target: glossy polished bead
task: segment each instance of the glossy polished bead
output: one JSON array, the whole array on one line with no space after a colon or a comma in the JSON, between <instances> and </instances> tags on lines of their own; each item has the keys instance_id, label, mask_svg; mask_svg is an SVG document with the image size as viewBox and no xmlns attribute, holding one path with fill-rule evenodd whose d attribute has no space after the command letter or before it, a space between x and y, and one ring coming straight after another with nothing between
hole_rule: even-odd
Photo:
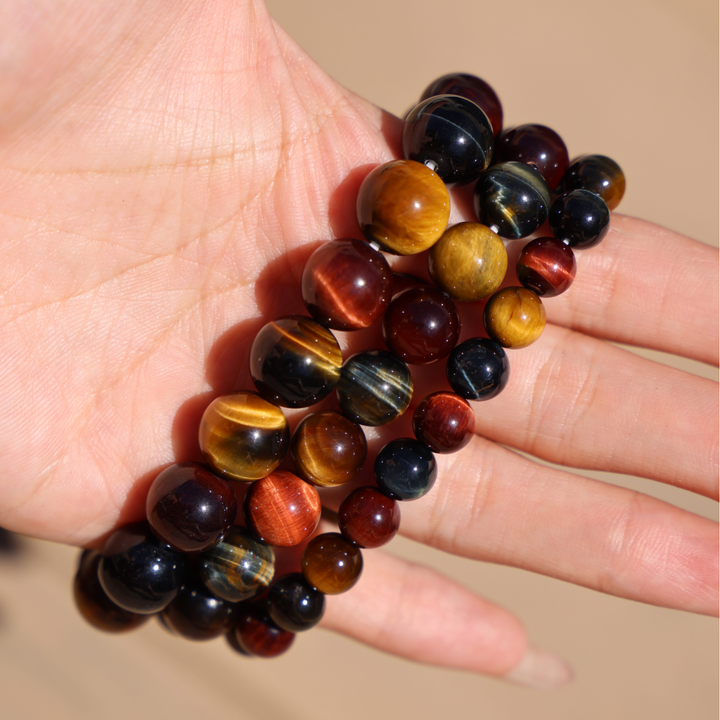
<instances>
[{"instance_id":1,"label":"glossy polished bead","mask_svg":"<svg viewBox=\"0 0 720 720\"><path fill-rule=\"evenodd\" d=\"M227 532L222 541L201 555L200 574L204 583L215 595L230 602L237 602L251 598L259 594L269 586L274 576L274 554L271 548L253 539L247 531L240 527L234 527Z\"/></svg>"},{"instance_id":2,"label":"glossy polished bead","mask_svg":"<svg viewBox=\"0 0 720 720\"><path fill-rule=\"evenodd\" d=\"M351 480L361 470L367 455L367 443L364 432L360 426L334 410L308 415L298 426L291 440L291 452L297 473L308 482L320 487L333 487L342 485Z\"/></svg>"},{"instance_id":3,"label":"glossy polished bead","mask_svg":"<svg viewBox=\"0 0 720 720\"><path fill-rule=\"evenodd\" d=\"M552 233L558 240L572 248L583 249L593 247L601 242L605 237L609 229L610 219L609 209L603 199L595 193L584 189L577 189L566 193L557 198L553 204L550 211L549 222Z\"/></svg>"},{"instance_id":4,"label":"glossy polished bead","mask_svg":"<svg viewBox=\"0 0 720 720\"><path fill-rule=\"evenodd\" d=\"M377 455L374 466L375 478L380 490L391 498L399 500L412 500L420 498L430 491L436 479L437 473L436 461L431 451L424 443L412 438L399 438L388 443Z\"/></svg>"},{"instance_id":5,"label":"glossy polished bead","mask_svg":"<svg viewBox=\"0 0 720 720\"><path fill-rule=\"evenodd\" d=\"M349 358L343 366L337 388L337 398L344 415L353 421L363 425L374 426L383 425L392 421L404 413L412 399L413 385L412 378L406 364L387 351L375 350L359 353Z\"/></svg>"},{"instance_id":6,"label":"glossy polished bead","mask_svg":"<svg viewBox=\"0 0 720 720\"><path fill-rule=\"evenodd\" d=\"M366 486L358 488L348 495L340 506L338 513L338 524L343 536L356 545L362 548L375 548L383 545L390 541L396 534L400 525L400 509L397 502L383 494L373 487Z\"/></svg>"},{"instance_id":7,"label":"glossy polished bead","mask_svg":"<svg viewBox=\"0 0 720 720\"><path fill-rule=\"evenodd\" d=\"M525 124L504 131L501 137L497 140L493 162L498 163L509 161L516 161L529 164L541 174L547 183L550 189L556 188L562 180L569 163L567 148L561 137L552 129L543 125L535 124Z\"/></svg>"},{"instance_id":8,"label":"glossy polished bead","mask_svg":"<svg viewBox=\"0 0 720 720\"><path fill-rule=\"evenodd\" d=\"M302 297L314 320L327 327L340 330L358 330L369 326L385 311L392 297L392 273L384 256L362 240L344 239L325 243L314 252L306 264L302 276Z\"/></svg>"},{"instance_id":9,"label":"glossy polished bead","mask_svg":"<svg viewBox=\"0 0 720 720\"><path fill-rule=\"evenodd\" d=\"M148 520L153 531L159 539L177 550L184 552L201 551L215 544L226 531L234 524L237 512L237 503L235 495L229 483L198 464L189 462L173 465L161 472L154 480L149 490L146 504Z\"/></svg>"},{"instance_id":10,"label":"glossy polished bead","mask_svg":"<svg viewBox=\"0 0 720 720\"><path fill-rule=\"evenodd\" d=\"M310 541L304 550L301 561L302 572L307 582L314 588L325 594L331 595L343 593L353 587L359 578L363 567L363 561L360 549L349 542L340 533L326 533L317 536Z\"/></svg>"},{"instance_id":11,"label":"glossy polished bead","mask_svg":"<svg viewBox=\"0 0 720 720\"><path fill-rule=\"evenodd\" d=\"M448 228L441 238L431 249L428 255L428 267L431 278L438 288L449 295L452 299L460 301L476 301L489 296L499 288L506 274L508 261L506 249L500 237L485 225L471 222L463 222Z\"/></svg>"},{"instance_id":12,"label":"glossy polished bead","mask_svg":"<svg viewBox=\"0 0 720 720\"><path fill-rule=\"evenodd\" d=\"M516 349L525 347L536 341L540 336L546 324L546 315L544 307L541 301L535 293L525 288L511 287L500 291L493 295L485 306L484 317L485 328L489 336L504 347Z\"/></svg>"},{"instance_id":13,"label":"glossy polished bead","mask_svg":"<svg viewBox=\"0 0 720 720\"><path fill-rule=\"evenodd\" d=\"M516 269L517 277L522 285L543 297L554 297L566 291L572 283L575 277L577 264L574 254L570 247L553 237L542 237L531 241L525 245L518 259Z\"/></svg>"},{"instance_id":14,"label":"glossy polished bead","mask_svg":"<svg viewBox=\"0 0 720 720\"><path fill-rule=\"evenodd\" d=\"M428 364L447 356L457 342L460 331L460 320L454 304L446 294L432 287L421 287L406 289L394 297L383 319L383 337L391 352L409 364Z\"/></svg>"},{"instance_id":15,"label":"glossy polished bead","mask_svg":"<svg viewBox=\"0 0 720 720\"><path fill-rule=\"evenodd\" d=\"M306 407L317 402L329 394L337 383L342 362L342 354L336 339L328 330L310 318L303 316L295 315L278 319L267 324L258 333L252 345L250 357L250 372L258 391L269 401L285 407Z\"/></svg>"},{"instance_id":16,"label":"glossy polished bead","mask_svg":"<svg viewBox=\"0 0 720 720\"><path fill-rule=\"evenodd\" d=\"M256 605L245 605L238 608L238 617L235 628L235 636L240 649L250 656L268 658L275 657L287 651L295 639L295 634L277 627L264 609Z\"/></svg>"},{"instance_id":17,"label":"glossy polished bead","mask_svg":"<svg viewBox=\"0 0 720 720\"><path fill-rule=\"evenodd\" d=\"M268 612L271 618L280 628L292 632L301 632L312 628L321 620L325 607L325 598L323 593L310 586L301 573L293 573L279 578L270 589L268 596Z\"/></svg>"},{"instance_id":18,"label":"glossy polished bead","mask_svg":"<svg viewBox=\"0 0 720 720\"><path fill-rule=\"evenodd\" d=\"M112 602L131 612L146 614L158 612L171 602L188 576L188 561L186 556L167 547L154 537L145 523L137 523L123 527L111 535L101 551L102 557L99 564L98 575L102 587Z\"/></svg>"},{"instance_id":19,"label":"glossy polished bead","mask_svg":"<svg viewBox=\"0 0 720 720\"><path fill-rule=\"evenodd\" d=\"M418 440L428 445L434 453L452 453L466 446L472 438L475 426L475 415L468 402L462 397L454 393L440 391L427 396L417 407L413 416L413 430Z\"/></svg>"},{"instance_id":20,"label":"glossy polished bead","mask_svg":"<svg viewBox=\"0 0 720 720\"><path fill-rule=\"evenodd\" d=\"M310 536L319 523L321 511L321 500L316 489L290 472L283 470L277 470L266 477L251 484L245 496L244 505L244 514L247 526L255 533L262 542L279 547L290 547L298 544Z\"/></svg>"},{"instance_id":21,"label":"glossy polished bead","mask_svg":"<svg viewBox=\"0 0 720 720\"><path fill-rule=\"evenodd\" d=\"M536 231L547 219L551 201L549 189L542 175L528 165L516 162L507 162L492 166L481 175L475 187L474 196L475 212L480 222L488 226L503 238L516 239L526 237Z\"/></svg>"},{"instance_id":22,"label":"glossy polished bead","mask_svg":"<svg viewBox=\"0 0 720 720\"><path fill-rule=\"evenodd\" d=\"M421 100L437 95L455 95L467 98L477 104L486 114L492 125L495 137L500 134L502 128L503 116L502 107L499 98L491 86L483 80L473 75L462 73L451 73L438 78L429 85L422 94Z\"/></svg>"},{"instance_id":23,"label":"glossy polished bead","mask_svg":"<svg viewBox=\"0 0 720 720\"><path fill-rule=\"evenodd\" d=\"M505 387L509 379L509 364L506 353L498 343L486 338L471 338L457 345L448 358L446 373L449 384L455 393L468 400L488 400L498 395Z\"/></svg>"},{"instance_id":24,"label":"glossy polished bead","mask_svg":"<svg viewBox=\"0 0 720 720\"><path fill-rule=\"evenodd\" d=\"M624 173L618 164L609 157L601 155L586 155L574 159L567 169L563 179L563 190L567 192L576 189L586 189L601 196L610 210L615 209L619 204L625 192L626 184Z\"/></svg>"},{"instance_id":25,"label":"glossy polished bead","mask_svg":"<svg viewBox=\"0 0 720 720\"><path fill-rule=\"evenodd\" d=\"M236 606L214 595L201 583L194 582L184 586L173 601L162 611L162 619L170 630L189 640L210 640L226 633L234 624Z\"/></svg>"},{"instance_id":26,"label":"glossy polished bead","mask_svg":"<svg viewBox=\"0 0 720 720\"><path fill-rule=\"evenodd\" d=\"M73 585L73 593L76 606L82 617L91 625L97 629L112 633L120 633L135 629L144 623L149 619L149 615L131 612L120 607L110 600L100 584L98 577L98 568L102 556L96 551L83 551Z\"/></svg>"},{"instance_id":27,"label":"glossy polished bead","mask_svg":"<svg viewBox=\"0 0 720 720\"><path fill-rule=\"evenodd\" d=\"M382 165L370 172L359 189L357 201L357 219L365 238L370 242L377 243L382 249L395 254L408 255L422 252L434 244L446 229L450 210L450 199L445 185L439 176L423 164L408 160L399 160Z\"/></svg>"},{"instance_id":28,"label":"glossy polished bead","mask_svg":"<svg viewBox=\"0 0 720 720\"><path fill-rule=\"evenodd\" d=\"M465 98L452 95L441 95L421 101L408 115L405 120L402 139L404 157L427 165L435 171L446 184L466 184L475 181L480 173L488 167L493 150L494 140L493 128L486 114L477 104Z\"/></svg>"},{"instance_id":29,"label":"glossy polished bead","mask_svg":"<svg viewBox=\"0 0 720 720\"><path fill-rule=\"evenodd\" d=\"M288 450L290 437L287 420L279 408L252 392L240 392L216 398L207 408L200 423L199 442L205 459L215 471L231 480L252 481L266 476L278 466Z\"/></svg>"}]
</instances>

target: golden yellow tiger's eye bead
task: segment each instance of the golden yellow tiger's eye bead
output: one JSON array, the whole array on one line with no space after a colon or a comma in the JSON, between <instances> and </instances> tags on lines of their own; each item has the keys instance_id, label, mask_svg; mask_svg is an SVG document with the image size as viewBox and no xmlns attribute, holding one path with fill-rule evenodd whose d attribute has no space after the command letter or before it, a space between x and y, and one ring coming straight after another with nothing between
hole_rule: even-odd
<instances>
[{"instance_id":1,"label":"golden yellow tiger's eye bead","mask_svg":"<svg viewBox=\"0 0 720 720\"><path fill-rule=\"evenodd\" d=\"M216 398L207 408L201 420L199 435L200 446L206 461L219 473L228 479L250 481L262 478L270 473L280 464L289 447L289 432L287 420L280 409L254 393L246 391Z\"/></svg>"},{"instance_id":2,"label":"golden yellow tiger's eye bead","mask_svg":"<svg viewBox=\"0 0 720 720\"><path fill-rule=\"evenodd\" d=\"M546 313L540 298L533 292L524 288L516 287L509 287L495 293L486 304L484 315L484 324L489 336L503 347L516 349L526 347L539 338L546 324Z\"/></svg>"},{"instance_id":3,"label":"golden yellow tiger's eye bead","mask_svg":"<svg viewBox=\"0 0 720 720\"><path fill-rule=\"evenodd\" d=\"M448 228L438 242L432 247L428 256L428 267L433 282L453 299L461 301L476 301L489 296L499 288L505 276L508 263L507 253L501 238L488 227L479 223L463 222Z\"/></svg>"},{"instance_id":4,"label":"golden yellow tiger's eye bead","mask_svg":"<svg viewBox=\"0 0 720 720\"><path fill-rule=\"evenodd\" d=\"M438 175L423 164L408 160L397 160L378 167L367 176L359 189L357 201L357 219L367 241L378 243L384 251L402 255L416 254L428 249L438 240L446 229L450 211L450 199L445 185Z\"/></svg>"}]
</instances>

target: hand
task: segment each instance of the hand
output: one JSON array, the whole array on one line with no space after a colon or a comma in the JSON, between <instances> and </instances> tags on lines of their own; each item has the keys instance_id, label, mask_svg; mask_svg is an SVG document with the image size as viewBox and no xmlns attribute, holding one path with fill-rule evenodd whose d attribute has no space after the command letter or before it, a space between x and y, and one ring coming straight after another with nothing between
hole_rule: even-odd
<instances>
[{"instance_id":1,"label":"hand","mask_svg":"<svg viewBox=\"0 0 720 720\"><path fill-rule=\"evenodd\" d=\"M333 83L271 22L260 2L206 4L145 4L110 9L76 2L60 20L20 22L20 9L10 7L8 45L18 71L0 86L4 121L0 144L3 186L0 194L2 369L0 525L40 537L84 546L143 514L146 488L161 466L197 456L195 433L201 412L213 396L252 386L245 368L248 344L265 321L300 309L299 279L304 261L319 241L356 234L354 195L367 170L398 155L399 122ZM578 278L569 293L546 304L551 324L535 346L511 354L512 382L498 400L478 406L478 437L461 453L441 459L437 488L420 502L403 504L402 532L432 545L471 557L524 567L626 597L710 614L717 611L717 524L645 496L546 468L501 447L499 442L561 464L635 474L717 498L717 385L645 361L601 341L613 340L647 346L717 364L717 252L646 223L617 216L605 243L578 256ZM330 601L325 624L388 650L439 664L502 675L527 662L525 635L515 618L430 571L370 550L363 579L353 591ZM423 371L418 399L433 380Z\"/></svg>"}]
</instances>

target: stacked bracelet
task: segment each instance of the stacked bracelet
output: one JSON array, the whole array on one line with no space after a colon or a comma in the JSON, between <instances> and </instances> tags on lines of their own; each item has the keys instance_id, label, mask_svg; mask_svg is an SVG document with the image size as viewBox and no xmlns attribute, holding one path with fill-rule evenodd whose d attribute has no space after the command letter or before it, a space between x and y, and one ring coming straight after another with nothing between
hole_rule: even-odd
<instances>
[{"instance_id":1,"label":"stacked bracelet","mask_svg":"<svg viewBox=\"0 0 720 720\"><path fill-rule=\"evenodd\" d=\"M585 156L570 163L563 140L547 126L525 125L502 132L502 109L495 92L483 81L471 75L451 74L432 83L405 120L402 159L375 168L362 183L357 200L357 218L364 238L328 241L312 254L302 275L302 293L309 315L292 315L267 323L256 336L250 354L250 371L256 389L216 398L205 410L198 433L205 464L181 463L165 469L153 482L147 497L147 522L121 528L110 537L101 552L83 551L74 585L79 612L93 625L107 631L127 631L157 613L168 629L189 639L207 639L224 634L239 653L269 657L288 649L297 632L311 628L322 618L326 595L346 592L357 582L363 567L362 550L382 546L393 538L400 525L399 501L417 500L431 490L437 474L435 454L455 452L468 443L474 431L475 415L468 401L489 400L501 392L508 382L509 364L505 349L526 347L538 338L546 324L542 297L556 296L569 288L577 271L573 249L593 247L608 233L609 215L624 193L624 176L615 162L604 156ZM367 444L362 427L389 424L411 405L414 384L407 364L429 364L445 358L449 390L433 393L416 405L412 425L415 437L394 439L382 448L373 462L376 485L357 488L345 497L338 512L338 532L315 535L322 509L318 488L342 487L356 476L367 458ZM419 282L393 295L393 274L383 253L406 255L427 252L431 284ZM333 330L357 331L381 320L386 349L369 349L344 360ZM478 220L447 227L450 211L449 185L475 183L474 204ZM458 343L461 323L454 303L484 301L485 336ZM503 287L509 262L503 241L536 235L547 222L551 232L526 243L516 264L519 287ZM283 408L308 408L334 392L340 409L305 416L291 437ZM275 578L275 547L294 547L306 542L298 571ZM247 484L238 525L237 482ZM290 454L293 471L279 467Z\"/></svg>"}]
</instances>

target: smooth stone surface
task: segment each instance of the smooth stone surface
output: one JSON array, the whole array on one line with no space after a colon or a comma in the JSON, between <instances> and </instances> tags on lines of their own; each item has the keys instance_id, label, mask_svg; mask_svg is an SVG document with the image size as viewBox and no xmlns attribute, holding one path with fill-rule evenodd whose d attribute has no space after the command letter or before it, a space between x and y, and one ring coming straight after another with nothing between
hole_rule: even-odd
<instances>
[{"instance_id":1,"label":"smooth stone surface","mask_svg":"<svg viewBox=\"0 0 720 720\"><path fill-rule=\"evenodd\" d=\"M353 421L362 425L375 426L387 424L403 414L411 402L413 389L412 378L406 364L385 350L373 350L359 353L349 358L343 366L336 390L338 401L344 415Z\"/></svg>"},{"instance_id":2,"label":"smooth stone surface","mask_svg":"<svg viewBox=\"0 0 720 720\"><path fill-rule=\"evenodd\" d=\"M202 583L194 582L183 587L175 598L162 612L162 620L171 631L186 639L199 641L210 640L226 633L234 625L236 606L216 596L207 589Z\"/></svg>"},{"instance_id":3,"label":"smooth stone surface","mask_svg":"<svg viewBox=\"0 0 720 720\"><path fill-rule=\"evenodd\" d=\"M432 287L408 288L394 297L383 318L383 337L390 351L405 362L411 364L429 364L447 356L457 342L460 332L460 320L454 304L446 294Z\"/></svg>"},{"instance_id":4,"label":"smooth stone surface","mask_svg":"<svg viewBox=\"0 0 720 720\"><path fill-rule=\"evenodd\" d=\"M240 392L235 394L218 397L207 407L200 424L199 441L205 460L217 472L228 479L247 481L257 480L271 473L281 462L289 447L290 436L287 420L279 408L252 392Z\"/></svg>"},{"instance_id":5,"label":"smooth stone surface","mask_svg":"<svg viewBox=\"0 0 720 720\"><path fill-rule=\"evenodd\" d=\"M252 345L250 356L250 372L257 389L264 398L280 406L294 408L311 406L328 395L337 383L342 362L342 354L337 341L330 331L309 317L294 315L272 321L264 326L257 335Z\"/></svg>"},{"instance_id":6,"label":"smooth stone surface","mask_svg":"<svg viewBox=\"0 0 720 720\"><path fill-rule=\"evenodd\" d=\"M375 478L380 490L391 498L399 500L416 500L430 491L437 477L437 468L435 459L431 451L424 443L412 438L399 438L388 443L377 455L374 466Z\"/></svg>"},{"instance_id":7,"label":"smooth stone surface","mask_svg":"<svg viewBox=\"0 0 720 720\"><path fill-rule=\"evenodd\" d=\"M498 395L507 385L510 370L507 356L503 348L495 341L485 338L471 338L457 345L449 357L446 368L447 379L455 393L468 400L488 400Z\"/></svg>"},{"instance_id":8,"label":"smooth stone surface","mask_svg":"<svg viewBox=\"0 0 720 720\"><path fill-rule=\"evenodd\" d=\"M399 506L397 502L383 494L374 487L365 486L356 489L345 498L338 511L338 525L343 536L354 544L362 548L374 548L382 546L391 540L396 534L400 525L401 515Z\"/></svg>"},{"instance_id":9,"label":"smooth stone surface","mask_svg":"<svg viewBox=\"0 0 720 720\"><path fill-rule=\"evenodd\" d=\"M544 307L538 296L533 292L525 288L511 287L498 292L490 298L485 307L484 316L484 322L487 333L494 340L504 347L514 349L526 347L536 341L541 335L546 323L546 315Z\"/></svg>"},{"instance_id":10,"label":"smooth stone surface","mask_svg":"<svg viewBox=\"0 0 720 720\"><path fill-rule=\"evenodd\" d=\"M296 471L306 481L320 487L333 487L342 485L349 481L361 470L367 455L367 443L364 432L360 426L338 412L327 411L310 415L303 419L296 429L291 441L291 451Z\"/></svg>"},{"instance_id":11,"label":"smooth stone surface","mask_svg":"<svg viewBox=\"0 0 720 720\"><path fill-rule=\"evenodd\" d=\"M222 541L200 555L200 574L204 583L215 595L230 602L237 602L254 597L269 587L274 575L274 554L271 548L253 539L247 530L236 526L226 533Z\"/></svg>"},{"instance_id":12,"label":"smooth stone surface","mask_svg":"<svg viewBox=\"0 0 720 720\"><path fill-rule=\"evenodd\" d=\"M316 321L327 327L340 330L358 330L369 326L383 314L391 299L393 282L391 270L383 255L362 240L352 239L343 239L324 243L311 256L305 266L301 281L303 299L310 313Z\"/></svg>"},{"instance_id":13,"label":"smooth stone surface","mask_svg":"<svg viewBox=\"0 0 720 720\"><path fill-rule=\"evenodd\" d=\"M608 233L610 224L610 212L604 200L597 194L585 189L578 189L568 192L557 198L551 208L549 218L550 227L554 237L571 248L582 249L593 247L601 242Z\"/></svg>"},{"instance_id":14,"label":"smooth stone surface","mask_svg":"<svg viewBox=\"0 0 720 720\"><path fill-rule=\"evenodd\" d=\"M276 657L289 649L295 638L295 634L280 628L271 620L266 610L259 606L250 604L238 607L235 631L235 638L240 649L250 656L266 658Z\"/></svg>"},{"instance_id":15,"label":"smooth stone surface","mask_svg":"<svg viewBox=\"0 0 720 720\"><path fill-rule=\"evenodd\" d=\"M448 228L441 238L428 252L428 267L431 278L438 288L449 295L452 299L460 301L477 301L489 296L501 286L507 270L508 262L507 252L501 238L488 227L479 223L463 222Z\"/></svg>"},{"instance_id":16,"label":"smooth stone surface","mask_svg":"<svg viewBox=\"0 0 720 720\"><path fill-rule=\"evenodd\" d=\"M434 453L450 453L458 451L467 445L472 438L475 426L475 414L468 402L462 397L454 393L440 391L427 396L417 407L413 416L413 431L418 440L429 446Z\"/></svg>"},{"instance_id":17,"label":"smooth stone surface","mask_svg":"<svg viewBox=\"0 0 720 720\"><path fill-rule=\"evenodd\" d=\"M489 166L493 151L494 139L493 128L486 114L477 104L465 98L451 95L441 95L421 101L406 117L402 136L403 154L405 158L425 164L436 172L446 184L465 184L475 181L483 170Z\"/></svg>"},{"instance_id":18,"label":"smooth stone surface","mask_svg":"<svg viewBox=\"0 0 720 720\"><path fill-rule=\"evenodd\" d=\"M301 573L293 573L279 578L270 589L267 601L268 612L271 618L280 628L292 632L299 632L311 629L321 620L325 609L325 599L324 594L310 585Z\"/></svg>"},{"instance_id":19,"label":"smooth stone surface","mask_svg":"<svg viewBox=\"0 0 720 720\"><path fill-rule=\"evenodd\" d=\"M516 162L505 162L491 167L480 175L474 191L474 206L478 220L489 227L503 238L516 239L527 237L538 229L547 220L551 202L550 191L546 182L540 174L528 165Z\"/></svg>"},{"instance_id":20,"label":"smooth stone surface","mask_svg":"<svg viewBox=\"0 0 720 720\"><path fill-rule=\"evenodd\" d=\"M518 279L523 286L542 297L554 297L566 291L571 285L576 275L577 263L573 252L570 247L554 237L542 237L531 241L525 245L517 261L516 272Z\"/></svg>"},{"instance_id":21,"label":"smooth stone surface","mask_svg":"<svg viewBox=\"0 0 720 720\"><path fill-rule=\"evenodd\" d=\"M319 523L321 511L321 500L316 489L288 471L278 469L266 477L251 484L244 498L244 515L246 524L263 543L279 547L290 547L300 543L311 535Z\"/></svg>"},{"instance_id":22,"label":"smooth stone surface","mask_svg":"<svg viewBox=\"0 0 720 720\"><path fill-rule=\"evenodd\" d=\"M202 551L215 544L234 523L237 513L237 501L233 490L227 481L213 474L206 468L196 463L187 462L173 465L161 472L151 484L146 502L147 516L152 530L158 538L176 550L184 552Z\"/></svg>"},{"instance_id":23,"label":"smooth stone surface","mask_svg":"<svg viewBox=\"0 0 720 720\"><path fill-rule=\"evenodd\" d=\"M362 554L359 548L349 542L340 533L326 533L317 536L310 541L304 550L301 561L302 573L308 583L314 588L325 594L331 595L343 593L352 588L359 579L363 566Z\"/></svg>"},{"instance_id":24,"label":"smooth stone surface","mask_svg":"<svg viewBox=\"0 0 720 720\"><path fill-rule=\"evenodd\" d=\"M601 155L584 155L573 160L565 172L562 185L565 192L577 189L585 189L600 195L605 202L609 210L614 210L619 204L625 192L626 186L625 176L619 165L609 157Z\"/></svg>"},{"instance_id":25,"label":"smooth stone surface","mask_svg":"<svg viewBox=\"0 0 720 720\"><path fill-rule=\"evenodd\" d=\"M357 203L357 219L364 236L370 243L377 243L379 248L395 254L410 255L422 252L434 244L446 229L450 211L450 199L445 185L439 176L423 164L408 160L398 160L379 166L369 173L359 188Z\"/></svg>"}]
</instances>

